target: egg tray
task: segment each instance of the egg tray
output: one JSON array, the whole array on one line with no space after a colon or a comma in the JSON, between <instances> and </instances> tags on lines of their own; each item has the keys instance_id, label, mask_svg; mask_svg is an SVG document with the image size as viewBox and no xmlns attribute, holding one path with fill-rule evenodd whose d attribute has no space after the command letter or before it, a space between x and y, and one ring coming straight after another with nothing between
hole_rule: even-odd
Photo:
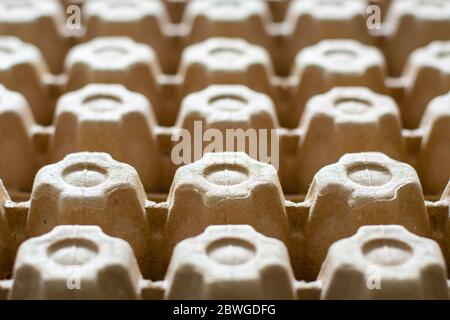
<instances>
[{"instance_id":1,"label":"egg tray","mask_svg":"<svg viewBox=\"0 0 450 320\"><path fill-rule=\"evenodd\" d=\"M316 175L304 202L293 202L285 199L274 166L251 159L246 153L208 153L199 161L182 167L177 171L167 201L158 203L147 199L138 175L133 167L112 159L107 153L84 153L69 154L60 162L44 167L36 177L30 201L18 203L10 200L6 190L2 187L1 256L2 276L9 279L2 282L3 296L18 299L87 298L118 299L122 298L177 299L283 299L387 298L448 299L447 281L450 184L440 200L433 202L425 201L417 174L412 167L375 152L347 154L336 163L322 168Z\"/></svg>"},{"instance_id":2,"label":"egg tray","mask_svg":"<svg viewBox=\"0 0 450 320\"><path fill-rule=\"evenodd\" d=\"M401 78L394 78L386 70L393 58L387 54L386 62L380 50L355 41L358 37L348 36L351 40L325 40L300 51L287 78L275 73L269 53L271 46L266 44L264 48L241 39L223 38L210 38L181 50L183 54L176 74L161 73L165 68L158 61L176 51L176 44L170 44L170 53L160 53L156 42L154 50L144 44L134 43L131 37L148 44L131 31L146 30L138 18L129 18L136 14L161 19L156 13L164 12L164 6L159 1L131 1L129 8L117 16L113 2L92 1L93 8L83 7L89 14L84 20L93 37L127 35L131 38L98 38L68 50L77 41L88 40L87 34L74 37L54 36L69 45L56 45L59 40L42 42L33 29L57 28L41 33L47 36L67 29L62 22L61 9L55 1L34 2L32 7L16 11L4 0L4 7L11 11L0 26L0 34L20 36L24 40L36 44L52 64L59 60L58 67L48 66L36 48L15 38L2 38L5 55L3 71L0 75L0 81L12 90L21 92L27 98L37 124L23 110L18 112L26 124L17 124L29 138L22 151L5 161L1 170L4 182L15 199L26 199L36 170L44 165L61 159L66 153L86 150L110 152L118 160L130 163L138 169L147 191L151 193L167 193L176 167L170 154L175 143L169 140L179 129L189 127L195 119L212 128L228 128L232 122L244 129L262 125L266 129L277 129L280 140L280 175L284 191L302 199L314 174L321 167L336 161L346 152L381 151L395 158L413 164L420 174L427 198L438 199L449 175L446 126L440 123L449 117L444 108L432 107L427 116L422 116L432 99L450 91L449 71L445 53L449 50L448 42L434 42L412 54ZM124 84L129 90L142 93L149 99L157 121L148 120L153 136L151 146L146 145L147 153L160 154L148 165L110 149L123 149L115 143L101 141L69 146L54 147L52 141L58 140L58 126L69 125L63 121L55 113L55 104L64 94L97 82ZM213 84L240 84L271 97L273 104L264 100L270 120L254 120L254 113L263 113L253 108L240 123L229 114L227 122L213 123L214 114L206 114L199 118L181 110L188 94L197 92ZM333 105L339 111L328 115L337 125L321 145L308 147L317 134L312 123L324 113L318 105L305 112L309 99L341 86L365 87L376 93L393 97L400 109L400 115L396 114L395 107L376 113L366 112L366 121L373 126L357 129L347 124L361 115L348 116L348 104L358 104L357 108L371 108L371 104L381 104L381 97L362 91L337 91L321 103ZM396 1L389 19L400 23L399 30L407 27L404 17L409 10L415 11L414 22L426 31L432 25L446 33L446 1L439 10L420 1ZM323 30L323 38L333 38L332 31L348 27L349 21L337 19L329 30L324 26L332 15L353 13L362 22L361 1L344 1L341 7L334 2L337 12L332 13L310 1L307 9L325 15L317 19L317 30ZM208 36L228 36L230 20L224 27L214 14L223 10L233 15L214 1L191 5L210 18L213 28ZM268 12L264 1L238 3L243 12ZM244 93L232 88L221 91L225 98L242 97ZM342 136L345 141L349 131L354 133L355 144L333 140L330 136ZM400 118L405 127L399 129L395 119L386 128L381 122L385 117ZM129 22L134 28L118 28L117 18L128 15ZM426 33L428 40L447 39L439 34ZM64 74L54 76L49 70L61 70L66 52ZM300 177L290 174L300 165L302 173ZM336 147L332 155L324 155L331 145ZM89 115L78 109L76 117L81 118ZM257 104L263 101L246 92ZM151 171L162 171L158 178L151 175ZM248 23L244 18L234 17L242 24ZM111 93L118 94L116 89L101 89ZM243 26L238 36L246 38ZM62 55L58 58L49 57L49 53ZM160 169L155 169L158 161L162 163ZM410 35L398 31L404 38ZM57 53L66 46L68 51ZM387 21L382 30L389 29ZM13 22L22 16L21 23ZM96 18L103 27L96 26ZM396 104L386 100L382 104ZM142 135L150 135L143 128ZM198 103L210 104L199 99Z\"/></svg>"},{"instance_id":3,"label":"egg tray","mask_svg":"<svg viewBox=\"0 0 450 320\"><path fill-rule=\"evenodd\" d=\"M0 176L4 184L0 189L0 298L5 299L387 299L448 299L450 168L450 0L343 1L219 0L201 1L52 1L0 0ZM246 153L202 153L208 142L205 131L224 134L227 129L270 132L268 136L247 141L242 148L222 149ZM188 150L181 162L174 152L185 134L203 150ZM373 5L381 6L382 29L372 25ZM251 154L252 147L267 144L272 155ZM81 9L81 21L77 21L77 6Z\"/></svg>"}]
</instances>

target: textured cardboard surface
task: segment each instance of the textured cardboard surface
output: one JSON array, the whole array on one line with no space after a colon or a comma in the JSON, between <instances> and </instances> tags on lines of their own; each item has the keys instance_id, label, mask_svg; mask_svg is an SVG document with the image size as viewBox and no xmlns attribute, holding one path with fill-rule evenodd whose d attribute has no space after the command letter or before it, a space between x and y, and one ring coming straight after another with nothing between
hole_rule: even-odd
<instances>
[{"instance_id":1,"label":"textured cardboard surface","mask_svg":"<svg viewBox=\"0 0 450 320\"><path fill-rule=\"evenodd\" d=\"M450 172L450 0L189 0L60 0L0 0L0 297L12 299L448 299ZM227 147L237 137L226 138L227 129L248 133L243 145ZM79 27L73 25L66 7L75 3L82 14ZM269 158L250 152L264 142L276 154ZM371 25L376 4L381 12L381 28ZM181 162L175 159L177 147L189 141ZM250 140L251 134L265 130L270 134ZM221 149L207 152L213 140ZM225 138L216 142L215 133Z\"/></svg>"}]
</instances>

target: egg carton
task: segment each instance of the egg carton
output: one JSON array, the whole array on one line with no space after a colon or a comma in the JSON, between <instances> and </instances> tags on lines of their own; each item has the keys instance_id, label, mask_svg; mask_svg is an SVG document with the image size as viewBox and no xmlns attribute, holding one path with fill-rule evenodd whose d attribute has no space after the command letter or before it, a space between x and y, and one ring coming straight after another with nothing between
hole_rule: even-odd
<instances>
[{"instance_id":1,"label":"egg carton","mask_svg":"<svg viewBox=\"0 0 450 320\"><path fill-rule=\"evenodd\" d=\"M391 298L448 299L447 272L450 251L448 246L450 183L439 202L425 202L417 174L411 166L375 152L347 154L336 163L322 168L315 176L306 198L302 203L285 200L275 167L252 159L246 153L208 153L200 160L177 170L167 201L158 203L147 199L143 186L135 169L127 164L113 160L109 154L85 152L67 155L62 161L42 168L36 176L30 201L18 203L10 200L7 191L2 187L1 254L2 297L16 299L92 298L111 299L280 299Z\"/></svg>"},{"instance_id":2,"label":"egg carton","mask_svg":"<svg viewBox=\"0 0 450 320\"><path fill-rule=\"evenodd\" d=\"M58 1L0 0L0 177L4 184L0 189L0 299L300 299L373 298L448 299L448 219L450 196L450 0L403 0L387 1L341 0L196 0L190 1L126 0ZM208 130L224 135L227 129L270 132L238 147L228 148L224 139L222 150L246 153L206 153ZM381 29L372 29L367 23L375 3L383 11ZM181 163L174 161L174 154L186 134L193 148L183 154ZM271 156L251 153L253 146L267 145ZM74 15L80 7L81 21Z\"/></svg>"}]
</instances>

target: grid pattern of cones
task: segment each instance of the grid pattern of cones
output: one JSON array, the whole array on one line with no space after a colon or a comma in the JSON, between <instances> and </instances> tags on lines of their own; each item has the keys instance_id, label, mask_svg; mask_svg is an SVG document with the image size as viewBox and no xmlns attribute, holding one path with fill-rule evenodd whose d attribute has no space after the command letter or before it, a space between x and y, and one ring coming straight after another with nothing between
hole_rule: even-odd
<instances>
[{"instance_id":1,"label":"grid pattern of cones","mask_svg":"<svg viewBox=\"0 0 450 320\"><path fill-rule=\"evenodd\" d=\"M0 299L449 299L448 269L450 262L450 0L88 0L84 1L30 0L0 0L0 229ZM204 152L207 130L224 134L229 129L267 131L239 149L229 149L225 139L222 152ZM190 164L174 162L173 154L185 132L192 134L189 150L182 155ZM252 154L253 145L276 146L277 166L266 162L261 153Z\"/></svg>"}]
</instances>

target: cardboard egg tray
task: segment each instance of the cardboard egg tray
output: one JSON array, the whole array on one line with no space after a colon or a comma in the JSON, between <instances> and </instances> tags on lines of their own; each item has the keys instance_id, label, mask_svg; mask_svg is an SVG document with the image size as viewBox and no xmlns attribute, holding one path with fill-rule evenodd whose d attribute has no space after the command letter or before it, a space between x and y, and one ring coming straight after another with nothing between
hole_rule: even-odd
<instances>
[{"instance_id":1,"label":"cardboard egg tray","mask_svg":"<svg viewBox=\"0 0 450 320\"><path fill-rule=\"evenodd\" d=\"M194 0L190 1L122 0L62 1L0 0L0 176L3 183L0 189L0 297L9 299L272 299L448 299L450 168L450 0L406 0L384 1L344 0ZM249 133L239 146L226 144L235 137L213 142L222 150L206 153L212 133L225 135L228 128ZM381 27L372 26L374 5L381 9ZM189 142L190 148L180 153L181 142ZM270 153L258 151L263 144ZM252 136L253 131L269 134Z\"/></svg>"}]
</instances>

